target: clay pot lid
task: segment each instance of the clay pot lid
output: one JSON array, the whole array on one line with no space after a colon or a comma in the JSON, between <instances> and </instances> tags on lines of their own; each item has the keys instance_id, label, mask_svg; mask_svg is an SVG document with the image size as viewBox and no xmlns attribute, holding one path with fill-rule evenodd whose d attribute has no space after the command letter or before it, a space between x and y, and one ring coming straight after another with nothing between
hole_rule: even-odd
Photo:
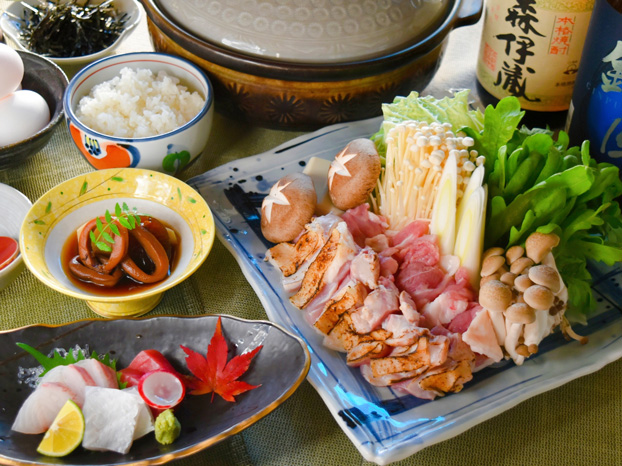
<instances>
[{"instance_id":1,"label":"clay pot lid","mask_svg":"<svg viewBox=\"0 0 622 466\"><path fill-rule=\"evenodd\" d=\"M342 63L379 57L397 51L422 38L441 22L451 5L451 0L219 0L207 2L196 0L155 0L159 7L175 23L184 30L200 39L243 54L286 62L317 64L324 63Z\"/></svg>"}]
</instances>

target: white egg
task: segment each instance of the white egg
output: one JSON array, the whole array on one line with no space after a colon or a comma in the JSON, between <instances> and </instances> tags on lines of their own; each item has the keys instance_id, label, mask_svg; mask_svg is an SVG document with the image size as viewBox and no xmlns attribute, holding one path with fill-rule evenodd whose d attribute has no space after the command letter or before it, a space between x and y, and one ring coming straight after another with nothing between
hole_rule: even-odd
<instances>
[{"instance_id":1,"label":"white egg","mask_svg":"<svg viewBox=\"0 0 622 466\"><path fill-rule=\"evenodd\" d=\"M19 142L32 136L47 125L50 120L50 111L48 105L41 95L31 90L19 90L0 100L0 147Z\"/></svg>"},{"instance_id":2,"label":"white egg","mask_svg":"<svg viewBox=\"0 0 622 466\"><path fill-rule=\"evenodd\" d=\"M16 90L21 83L24 73L24 67L23 62L19 54L12 48L6 44L0 43L0 71L0 100Z\"/></svg>"}]
</instances>

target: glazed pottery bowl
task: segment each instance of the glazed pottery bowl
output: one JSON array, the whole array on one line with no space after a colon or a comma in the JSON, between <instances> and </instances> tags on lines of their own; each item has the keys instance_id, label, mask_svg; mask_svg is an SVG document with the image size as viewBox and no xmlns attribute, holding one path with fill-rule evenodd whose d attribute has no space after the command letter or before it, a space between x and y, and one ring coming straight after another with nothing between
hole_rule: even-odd
<instances>
[{"instance_id":1,"label":"glazed pottery bowl","mask_svg":"<svg viewBox=\"0 0 622 466\"><path fill-rule=\"evenodd\" d=\"M187 60L166 54L145 52L123 54L104 58L85 67L72 78L64 98L64 107L67 121L72 138L78 148L87 161L96 169L132 167L149 169L175 175L189 163L201 154L207 143L213 120L213 94L210 82L201 69ZM134 138L110 136L94 130L82 123L76 113L80 100L88 95L95 85L111 80L119 75L124 68L152 70L154 76L163 71L179 80L179 84L186 87L190 91L197 91L205 100L200 112L186 123L172 131L149 137Z\"/></svg>"},{"instance_id":2,"label":"glazed pottery bowl","mask_svg":"<svg viewBox=\"0 0 622 466\"><path fill-rule=\"evenodd\" d=\"M0 183L0 217L2 220L0 223L0 236L10 237L18 241L21 224L32 205L29 199L19 191L7 185ZM2 269L0 269L0 292L17 278L17 276L24 270L24 265L21 252L17 257Z\"/></svg>"},{"instance_id":3,"label":"glazed pottery bowl","mask_svg":"<svg viewBox=\"0 0 622 466\"><path fill-rule=\"evenodd\" d=\"M24 51L18 51L24 65L24 76L21 84L23 89L34 91L43 97L50 110L50 122L35 134L24 140L19 142L0 147L0 170L24 163L27 159L41 150L49 141L56 126L61 122L63 115L63 98L68 82L66 75L58 66L51 61L36 54Z\"/></svg>"},{"instance_id":4,"label":"glazed pottery bowl","mask_svg":"<svg viewBox=\"0 0 622 466\"><path fill-rule=\"evenodd\" d=\"M142 10L139 4L136 0L114 0L114 7L125 20L122 32L111 45L94 53L88 55L73 57L66 57L46 56L51 60L61 66L82 66L111 54L128 34L135 28L140 21L142 16ZM45 3L40 0L24 0L13 2L10 4L0 18L0 27L9 38L16 44L19 49L26 51L31 51L26 43L21 36L21 32L24 26L24 18L27 11L32 7L36 8Z\"/></svg>"},{"instance_id":5,"label":"glazed pottery bowl","mask_svg":"<svg viewBox=\"0 0 622 466\"><path fill-rule=\"evenodd\" d=\"M279 128L306 129L380 115L382 102L391 102L395 96L422 90L432 78L439 65L448 35L453 28L475 23L481 15L482 0L445 0L436 2L444 8L419 31L400 37L401 28L416 17L416 11L391 10L397 5L416 4L412 2L367 2L327 0L320 6L291 0L248 2L235 6L233 0L212 1L209 7L199 9L196 3L189 0L141 0L146 9L149 29L156 50L178 55L193 61L206 70L214 85L218 110L263 126ZM363 54L356 51L366 48L373 35L365 32L372 27L387 33L376 38L375 48ZM229 35L220 39L209 32L224 22L229 23ZM249 29L264 29L247 40L242 27L246 21ZM349 39L350 55L338 53L345 39ZM186 12L193 8L198 9L191 19ZM274 37L288 34L287 40L277 41ZM257 7L257 12L244 10L251 4ZM304 34L314 35L319 37L305 41ZM289 43L298 43L298 47L287 50ZM392 14L400 20L392 23ZM391 41L392 35L397 35L399 40ZM365 8L375 11L366 15ZM316 16L323 16L323 20L315 21ZM383 8L387 5L387 11L376 11ZM336 19L339 11L343 18Z\"/></svg>"},{"instance_id":6,"label":"glazed pottery bowl","mask_svg":"<svg viewBox=\"0 0 622 466\"><path fill-rule=\"evenodd\" d=\"M56 186L42 196L29 211L22 225L19 238L25 264L34 275L46 285L59 292L85 301L93 311L105 317L121 317L145 314L158 304L164 291L180 283L191 275L204 261L212 247L215 232L212 215L205 201L195 190L176 178L154 171L128 168L95 171L75 177ZM170 226L180 237L174 266L169 276L162 281L150 287L128 295L115 295L111 292L87 291L76 285L69 277L61 260L64 245L79 227L107 210L114 215L116 205L125 203L139 213L152 216Z\"/></svg>"}]
</instances>

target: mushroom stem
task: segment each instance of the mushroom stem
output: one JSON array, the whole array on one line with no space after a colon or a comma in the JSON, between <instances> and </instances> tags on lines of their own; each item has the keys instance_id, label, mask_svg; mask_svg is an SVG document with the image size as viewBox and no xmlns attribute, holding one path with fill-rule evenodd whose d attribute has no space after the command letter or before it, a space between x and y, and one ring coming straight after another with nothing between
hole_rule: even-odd
<instances>
[{"instance_id":1,"label":"mushroom stem","mask_svg":"<svg viewBox=\"0 0 622 466\"><path fill-rule=\"evenodd\" d=\"M564 335L578 341L583 345L588 342L588 338L584 336L578 335L572 328L569 322L564 315L560 324L561 329Z\"/></svg>"}]
</instances>

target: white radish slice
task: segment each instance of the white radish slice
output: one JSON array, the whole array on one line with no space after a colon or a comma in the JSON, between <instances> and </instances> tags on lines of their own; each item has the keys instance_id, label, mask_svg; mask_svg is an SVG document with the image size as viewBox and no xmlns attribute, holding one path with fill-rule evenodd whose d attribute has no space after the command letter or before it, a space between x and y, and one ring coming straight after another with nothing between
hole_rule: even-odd
<instances>
[{"instance_id":1,"label":"white radish slice","mask_svg":"<svg viewBox=\"0 0 622 466\"><path fill-rule=\"evenodd\" d=\"M185 393L185 386L181 379L176 375L170 372L164 371L154 371L146 374L141 378L138 388L140 394L144 401L150 406L157 409L166 409L174 407L183 400Z\"/></svg>"},{"instance_id":2,"label":"white radish slice","mask_svg":"<svg viewBox=\"0 0 622 466\"><path fill-rule=\"evenodd\" d=\"M76 362L75 365L84 369L87 371L94 381L96 386L107 388L111 388L118 389L118 383L115 371L110 367L105 365L96 359L90 358Z\"/></svg>"},{"instance_id":3,"label":"white radish slice","mask_svg":"<svg viewBox=\"0 0 622 466\"><path fill-rule=\"evenodd\" d=\"M71 399L75 401L76 395L66 386L60 383L52 382L46 382L40 384L37 388L23 403L18 413L11 429L15 431L27 434L38 434L46 432L67 400Z\"/></svg>"},{"instance_id":4,"label":"white radish slice","mask_svg":"<svg viewBox=\"0 0 622 466\"><path fill-rule=\"evenodd\" d=\"M40 383L45 383L50 382L61 383L68 387L76 396L74 401L81 407L83 406L85 389L86 386L95 386L96 384L94 380L84 368L72 364L70 365L54 367L49 371L40 379Z\"/></svg>"}]
</instances>

